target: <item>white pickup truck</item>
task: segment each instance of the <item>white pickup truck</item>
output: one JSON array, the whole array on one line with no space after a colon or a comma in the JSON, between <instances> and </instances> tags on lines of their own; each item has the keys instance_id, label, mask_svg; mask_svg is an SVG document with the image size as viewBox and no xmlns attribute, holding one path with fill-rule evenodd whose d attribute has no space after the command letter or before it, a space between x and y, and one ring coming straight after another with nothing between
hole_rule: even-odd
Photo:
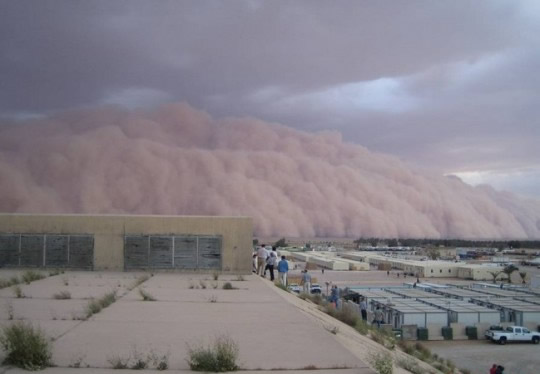
<instances>
[{"instance_id":1,"label":"white pickup truck","mask_svg":"<svg viewBox=\"0 0 540 374\"><path fill-rule=\"evenodd\" d=\"M493 330L491 329L485 332L486 339L496 342L500 344L505 344L512 341L531 342L537 345L540 341L540 333L536 332L531 332L526 328L518 326L512 326L505 329L497 330Z\"/></svg>"}]
</instances>

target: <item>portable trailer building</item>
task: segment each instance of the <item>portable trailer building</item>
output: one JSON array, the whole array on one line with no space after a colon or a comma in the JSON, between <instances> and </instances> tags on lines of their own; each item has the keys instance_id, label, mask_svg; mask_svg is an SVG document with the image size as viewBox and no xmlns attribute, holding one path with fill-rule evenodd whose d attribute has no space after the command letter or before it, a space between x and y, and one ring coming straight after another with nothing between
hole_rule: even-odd
<instances>
[{"instance_id":1,"label":"portable trailer building","mask_svg":"<svg viewBox=\"0 0 540 374\"><path fill-rule=\"evenodd\" d=\"M407 288L405 289L387 289L388 292L401 296L405 298L443 298L445 297L439 294L433 293L423 290Z\"/></svg>"},{"instance_id":2,"label":"portable trailer building","mask_svg":"<svg viewBox=\"0 0 540 374\"><path fill-rule=\"evenodd\" d=\"M499 311L501 316L501 322L508 322L516 325L528 327L529 328L535 330L540 323L540 305L531 303L531 302L509 298L480 298L470 300L476 304L488 307Z\"/></svg>"},{"instance_id":3,"label":"portable trailer building","mask_svg":"<svg viewBox=\"0 0 540 374\"><path fill-rule=\"evenodd\" d=\"M459 288L448 288L446 289L431 289L430 292L441 295L445 297L462 300L467 300L473 298L488 298L492 296L480 292L469 289Z\"/></svg>"},{"instance_id":4,"label":"portable trailer building","mask_svg":"<svg viewBox=\"0 0 540 374\"><path fill-rule=\"evenodd\" d=\"M448 318L446 312L440 309L412 299L393 299L389 302L379 299L372 299L370 304L373 311L378 307L382 310L386 321L391 324L394 328L401 328L402 325L415 325L418 327L426 327L429 325L435 325L446 326Z\"/></svg>"},{"instance_id":5,"label":"portable trailer building","mask_svg":"<svg viewBox=\"0 0 540 374\"><path fill-rule=\"evenodd\" d=\"M490 295L497 297L519 297L524 298L535 297L535 295L529 294L524 293L513 290L502 289L498 288L472 288L485 294Z\"/></svg>"},{"instance_id":6,"label":"portable trailer building","mask_svg":"<svg viewBox=\"0 0 540 374\"><path fill-rule=\"evenodd\" d=\"M478 323L486 323L492 325L501 323L500 313L496 310L480 305L471 303L463 300L447 299L435 299L418 299L417 300L444 310L448 312L448 324L455 323L459 323L468 326L472 326Z\"/></svg>"},{"instance_id":7,"label":"portable trailer building","mask_svg":"<svg viewBox=\"0 0 540 374\"><path fill-rule=\"evenodd\" d=\"M535 304L540 305L540 297L532 295L534 296L532 297L524 297L526 298L520 297L514 297L514 299L531 303Z\"/></svg>"},{"instance_id":8,"label":"portable trailer building","mask_svg":"<svg viewBox=\"0 0 540 374\"><path fill-rule=\"evenodd\" d=\"M382 289L368 289L354 288L350 288L351 292L355 292L357 294L362 297L365 297L368 301L374 299L391 300L395 298L402 298L402 297L391 293L386 290Z\"/></svg>"}]
</instances>

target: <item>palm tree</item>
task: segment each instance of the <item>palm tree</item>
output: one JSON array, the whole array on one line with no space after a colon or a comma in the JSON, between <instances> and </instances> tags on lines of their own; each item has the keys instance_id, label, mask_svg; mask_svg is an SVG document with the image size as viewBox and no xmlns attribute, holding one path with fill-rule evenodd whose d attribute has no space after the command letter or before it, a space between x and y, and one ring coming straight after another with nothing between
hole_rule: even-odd
<instances>
[{"instance_id":1,"label":"palm tree","mask_svg":"<svg viewBox=\"0 0 540 374\"><path fill-rule=\"evenodd\" d=\"M493 283L496 283L496 278L497 280L498 276L503 272L499 270L495 271L489 271L489 272L493 278Z\"/></svg>"},{"instance_id":2,"label":"palm tree","mask_svg":"<svg viewBox=\"0 0 540 374\"><path fill-rule=\"evenodd\" d=\"M515 265L511 264L504 267L503 271L508 277L508 283L512 283L511 276L513 272L518 271L518 269Z\"/></svg>"},{"instance_id":3,"label":"palm tree","mask_svg":"<svg viewBox=\"0 0 540 374\"><path fill-rule=\"evenodd\" d=\"M519 272L520 277L521 275L522 280L522 284L526 284L526 280L527 272L523 271Z\"/></svg>"}]
</instances>

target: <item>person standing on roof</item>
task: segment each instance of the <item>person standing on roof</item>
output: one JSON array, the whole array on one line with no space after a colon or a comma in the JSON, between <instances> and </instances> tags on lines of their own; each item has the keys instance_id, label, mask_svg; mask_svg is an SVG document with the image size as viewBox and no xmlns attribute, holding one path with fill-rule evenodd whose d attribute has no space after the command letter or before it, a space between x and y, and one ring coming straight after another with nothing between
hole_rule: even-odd
<instances>
[{"instance_id":1,"label":"person standing on roof","mask_svg":"<svg viewBox=\"0 0 540 374\"><path fill-rule=\"evenodd\" d=\"M264 277L264 272L266 264L266 260L268 256L268 252L265 247L265 244L261 244L263 245L258 249L257 254L257 274L263 277Z\"/></svg>"},{"instance_id":2,"label":"person standing on roof","mask_svg":"<svg viewBox=\"0 0 540 374\"><path fill-rule=\"evenodd\" d=\"M311 284L311 275L309 274L307 269L303 271L301 282L303 286L303 292L310 294Z\"/></svg>"},{"instance_id":3,"label":"person standing on roof","mask_svg":"<svg viewBox=\"0 0 540 374\"><path fill-rule=\"evenodd\" d=\"M363 297L360 302L360 308L362 319L363 321L367 321L367 304L366 299L367 298Z\"/></svg>"},{"instance_id":4,"label":"person standing on roof","mask_svg":"<svg viewBox=\"0 0 540 374\"><path fill-rule=\"evenodd\" d=\"M288 263L285 256L282 256L281 259L278 264L278 278L282 285L286 286L287 284L287 274L289 269L288 264Z\"/></svg>"},{"instance_id":5,"label":"person standing on roof","mask_svg":"<svg viewBox=\"0 0 540 374\"><path fill-rule=\"evenodd\" d=\"M265 271L266 274L266 269L268 269L270 273L271 281L274 281L274 268L277 264L277 255L276 248L277 247L273 246L271 251L270 251L267 259L267 263Z\"/></svg>"},{"instance_id":6,"label":"person standing on roof","mask_svg":"<svg viewBox=\"0 0 540 374\"><path fill-rule=\"evenodd\" d=\"M378 305L375 311L374 322L375 324L376 322L378 328L382 324L384 324L383 313L383 312Z\"/></svg>"}]
</instances>

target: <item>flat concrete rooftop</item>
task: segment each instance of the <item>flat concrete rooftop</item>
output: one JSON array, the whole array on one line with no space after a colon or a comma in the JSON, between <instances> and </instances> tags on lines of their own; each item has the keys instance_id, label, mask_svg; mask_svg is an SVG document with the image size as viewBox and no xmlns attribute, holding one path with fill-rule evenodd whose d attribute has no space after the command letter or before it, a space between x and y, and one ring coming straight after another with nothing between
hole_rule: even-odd
<instances>
[{"instance_id":1,"label":"flat concrete rooftop","mask_svg":"<svg viewBox=\"0 0 540 374\"><path fill-rule=\"evenodd\" d=\"M157 301L142 301L138 288L130 289L142 273L110 272L67 272L20 286L25 298L16 298L12 288L0 289L0 325L6 325L18 320L27 320L40 327L53 341L53 363L58 366L44 372L67 373L71 370L81 373L101 371L107 374L111 368L110 359L117 357L125 358L136 353L168 355L169 369L189 372L187 359L188 346L211 343L216 336L227 335L236 341L239 347L239 363L242 369L262 371L279 369L300 370L304 374L306 368L318 368L317 374L330 373L373 373L361 359L322 325L286 299L292 297L301 302L298 298L279 289L269 282L253 275L245 276L243 281L232 275L222 275L216 282L210 274L157 273L139 286ZM80 320L84 315L84 309L90 298L101 296L113 290L117 291L119 300L86 320ZM72 298L67 300L54 300L53 295L61 291L71 292ZM0 270L0 279L13 275L14 271ZM89 366L93 371L68 368L78 363L82 367ZM236 289L222 290L224 282L230 282ZM6 373L17 373L18 369L4 368Z\"/></svg>"}]
</instances>

